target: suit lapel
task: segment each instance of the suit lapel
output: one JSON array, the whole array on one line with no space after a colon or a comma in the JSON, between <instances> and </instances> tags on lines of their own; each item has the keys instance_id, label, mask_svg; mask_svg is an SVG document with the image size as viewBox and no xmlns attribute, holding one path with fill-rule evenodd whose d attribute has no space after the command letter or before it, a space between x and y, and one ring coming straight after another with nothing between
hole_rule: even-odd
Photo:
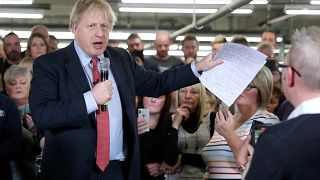
<instances>
[{"instance_id":1,"label":"suit lapel","mask_svg":"<svg viewBox=\"0 0 320 180\"><path fill-rule=\"evenodd\" d=\"M77 55L72 42L67 48L66 61L65 67L68 74L75 85L80 92L82 93L86 92L90 90L90 86L79 58L78 55Z\"/></svg>"},{"instance_id":2,"label":"suit lapel","mask_svg":"<svg viewBox=\"0 0 320 180\"><path fill-rule=\"evenodd\" d=\"M87 78L83 68L81 64L80 60L74 48L73 41L67 48L65 68L69 76L73 83L77 88L81 94L86 93L84 92L90 91L90 85ZM92 120L95 120L95 116L94 113L91 113L90 116ZM96 125L96 123L94 123L92 124Z\"/></svg>"},{"instance_id":3,"label":"suit lapel","mask_svg":"<svg viewBox=\"0 0 320 180\"><path fill-rule=\"evenodd\" d=\"M122 68L121 61L118 56L113 56L108 49L105 52L105 57L108 55L111 61L111 65L110 67L112 71L112 73L117 84L117 88L118 88L120 99L123 105L123 107L129 106L131 105L127 103L131 101L127 98L123 98L127 96L129 96L128 95L125 89L126 89L126 85L125 78L124 74L129 72L124 72L124 69ZM124 108L125 109L127 110L128 109Z\"/></svg>"},{"instance_id":4,"label":"suit lapel","mask_svg":"<svg viewBox=\"0 0 320 180\"><path fill-rule=\"evenodd\" d=\"M112 71L112 73L117 84L117 89L118 87L120 97L122 97L123 88L124 82L124 76L121 74L125 73L121 71L123 71L122 67L121 69L121 65L120 61L117 57L112 55L108 49L106 51L107 55L104 56L109 56L111 62L110 67ZM120 85L121 83L121 87Z\"/></svg>"}]
</instances>

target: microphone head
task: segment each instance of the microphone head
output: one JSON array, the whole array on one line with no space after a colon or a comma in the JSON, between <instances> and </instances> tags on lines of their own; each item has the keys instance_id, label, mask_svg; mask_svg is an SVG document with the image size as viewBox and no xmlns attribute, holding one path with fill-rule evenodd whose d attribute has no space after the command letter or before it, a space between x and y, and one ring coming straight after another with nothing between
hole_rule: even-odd
<instances>
[{"instance_id":1,"label":"microphone head","mask_svg":"<svg viewBox=\"0 0 320 180\"><path fill-rule=\"evenodd\" d=\"M110 59L108 58L101 58L99 62L99 66L101 71L108 71L110 67Z\"/></svg>"}]
</instances>

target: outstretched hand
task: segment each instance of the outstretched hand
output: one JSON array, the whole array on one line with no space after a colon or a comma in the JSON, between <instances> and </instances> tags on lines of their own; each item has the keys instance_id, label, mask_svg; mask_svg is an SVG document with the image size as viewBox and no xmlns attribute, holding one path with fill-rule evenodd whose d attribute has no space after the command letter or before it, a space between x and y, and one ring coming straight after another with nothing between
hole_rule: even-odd
<instances>
[{"instance_id":1,"label":"outstretched hand","mask_svg":"<svg viewBox=\"0 0 320 180\"><path fill-rule=\"evenodd\" d=\"M215 59L214 56L215 53L214 52L209 54L208 55L199 61L197 61L195 67L196 65L196 69L199 73L199 71L206 71L211 69L223 63L223 60Z\"/></svg>"}]
</instances>

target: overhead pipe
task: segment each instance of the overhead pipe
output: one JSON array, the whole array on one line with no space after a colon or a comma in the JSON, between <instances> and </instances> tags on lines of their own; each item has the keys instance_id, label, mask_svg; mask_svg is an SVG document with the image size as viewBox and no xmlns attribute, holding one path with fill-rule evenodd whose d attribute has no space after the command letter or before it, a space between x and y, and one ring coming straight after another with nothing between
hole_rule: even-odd
<instances>
[{"instance_id":1,"label":"overhead pipe","mask_svg":"<svg viewBox=\"0 0 320 180\"><path fill-rule=\"evenodd\" d=\"M227 4L220 8L214 13L204 17L198 20L195 24L193 23L186 26L174 32L170 35L170 39L173 39L182 34L184 34L193 29L195 25L198 27L206 24L223 16L245 5L251 2L253 0L235 0L228 4ZM154 44L149 44L149 46L147 45L146 44L145 49L151 48L153 45Z\"/></svg>"},{"instance_id":2,"label":"overhead pipe","mask_svg":"<svg viewBox=\"0 0 320 180\"><path fill-rule=\"evenodd\" d=\"M289 15L285 15L271 19L267 19L267 20L260 23L259 22L259 26L263 26L265 25L269 26L275 23L285 20L294 16L297 16L295 15L291 14Z\"/></svg>"}]
</instances>

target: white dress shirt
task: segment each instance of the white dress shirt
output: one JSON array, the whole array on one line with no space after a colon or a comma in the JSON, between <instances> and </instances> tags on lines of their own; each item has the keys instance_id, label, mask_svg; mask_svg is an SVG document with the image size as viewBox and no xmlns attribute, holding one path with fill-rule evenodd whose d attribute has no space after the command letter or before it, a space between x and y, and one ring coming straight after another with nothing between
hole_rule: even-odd
<instances>
[{"instance_id":1,"label":"white dress shirt","mask_svg":"<svg viewBox=\"0 0 320 180\"><path fill-rule=\"evenodd\" d=\"M292 111L288 118L288 119L292 119L304 114L319 114L320 112L320 97L316 98L315 98L308 100L307 100L303 102Z\"/></svg>"},{"instance_id":2,"label":"white dress shirt","mask_svg":"<svg viewBox=\"0 0 320 180\"><path fill-rule=\"evenodd\" d=\"M112 99L108 103L109 116L110 124L110 160L117 160L124 161L126 153L124 149L123 138L123 124L122 109L119 92L111 69L109 69L108 74L108 80L112 80L113 92ZM92 81L93 77L92 72L92 66L90 62L92 58L83 52L75 40L74 42L74 46L77 53L80 59L83 68L86 75L91 88L93 87ZM99 108L93 96L91 91L86 92L82 95L84 96L88 114L93 112ZM104 57L104 53L98 56L99 59Z\"/></svg>"}]
</instances>

